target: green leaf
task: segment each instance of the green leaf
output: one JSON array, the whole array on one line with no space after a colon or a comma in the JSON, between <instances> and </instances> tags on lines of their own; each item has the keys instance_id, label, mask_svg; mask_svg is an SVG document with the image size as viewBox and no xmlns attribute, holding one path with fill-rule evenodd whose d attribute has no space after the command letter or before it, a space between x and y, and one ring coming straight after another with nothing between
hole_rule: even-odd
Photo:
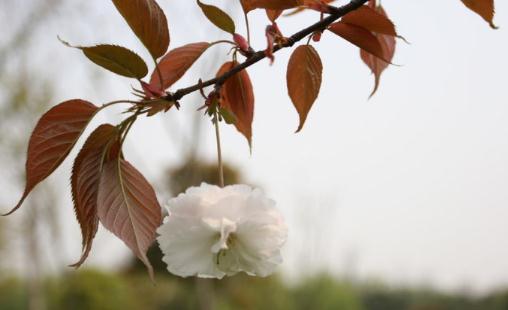
<instances>
[{"instance_id":1,"label":"green leaf","mask_svg":"<svg viewBox=\"0 0 508 310\"><path fill-rule=\"evenodd\" d=\"M114 73L131 78L141 79L147 75L148 71L147 65L142 58L135 53L128 49L120 46L103 44L91 47L79 47L84 53L86 57L96 64Z\"/></svg>"},{"instance_id":2,"label":"green leaf","mask_svg":"<svg viewBox=\"0 0 508 310\"><path fill-rule=\"evenodd\" d=\"M231 17L226 13L217 7L215 6L204 4L199 0L197 0L197 3L200 7L207 18L216 26L226 32L233 34L235 33L235 24Z\"/></svg>"},{"instance_id":3,"label":"green leaf","mask_svg":"<svg viewBox=\"0 0 508 310\"><path fill-rule=\"evenodd\" d=\"M236 116L230 111L224 108L219 108L219 113L222 118L228 124L235 124L236 122Z\"/></svg>"},{"instance_id":4,"label":"green leaf","mask_svg":"<svg viewBox=\"0 0 508 310\"><path fill-rule=\"evenodd\" d=\"M74 46L59 38L60 41L66 46L82 50L86 57L96 64L112 72L126 77L140 79L144 77L148 74L148 69L146 64L142 58L132 51L123 47L115 45L104 44L88 47L78 46Z\"/></svg>"}]
</instances>

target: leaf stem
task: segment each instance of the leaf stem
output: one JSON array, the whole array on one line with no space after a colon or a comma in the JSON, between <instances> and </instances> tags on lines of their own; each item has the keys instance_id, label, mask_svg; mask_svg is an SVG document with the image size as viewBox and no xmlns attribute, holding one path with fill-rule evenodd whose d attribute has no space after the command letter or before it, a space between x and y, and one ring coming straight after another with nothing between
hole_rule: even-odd
<instances>
[{"instance_id":1,"label":"leaf stem","mask_svg":"<svg viewBox=\"0 0 508 310\"><path fill-rule=\"evenodd\" d=\"M221 143L220 132L219 123L219 119L217 111L215 111L214 114L213 122L215 127L216 141L217 148L218 162L219 183L220 188L224 187L224 173L222 155Z\"/></svg>"},{"instance_id":2,"label":"leaf stem","mask_svg":"<svg viewBox=\"0 0 508 310\"><path fill-rule=\"evenodd\" d=\"M157 73L159 80L160 89L163 90L164 90L164 83L162 74L158 65L157 61L153 56L152 58L153 60L155 65L155 69Z\"/></svg>"},{"instance_id":3,"label":"leaf stem","mask_svg":"<svg viewBox=\"0 0 508 310\"><path fill-rule=\"evenodd\" d=\"M230 44L236 46L236 43L232 41L228 40L217 40L219 41L212 42L209 47L211 47L215 45L223 43L228 44Z\"/></svg>"},{"instance_id":4,"label":"leaf stem","mask_svg":"<svg viewBox=\"0 0 508 310\"><path fill-rule=\"evenodd\" d=\"M129 100L116 100L118 101L114 101L103 104L100 108L100 110L101 110L113 105L122 103L137 104L138 104L138 102Z\"/></svg>"},{"instance_id":5,"label":"leaf stem","mask_svg":"<svg viewBox=\"0 0 508 310\"><path fill-rule=\"evenodd\" d=\"M135 113L124 120L120 125L120 133L121 135L120 148L122 148L125 140L129 132L133 125L136 121L138 116L142 113L142 109L141 107L137 109Z\"/></svg>"},{"instance_id":6,"label":"leaf stem","mask_svg":"<svg viewBox=\"0 0 508 310\"><path fill-rule=\"evenodd\" d=\"M131 118L127 125L123 130L123 135L121 138L120 144L120 148L122 148L125 140L130 130L137 119L137 115Z\"/></svg>"}]
</instances>

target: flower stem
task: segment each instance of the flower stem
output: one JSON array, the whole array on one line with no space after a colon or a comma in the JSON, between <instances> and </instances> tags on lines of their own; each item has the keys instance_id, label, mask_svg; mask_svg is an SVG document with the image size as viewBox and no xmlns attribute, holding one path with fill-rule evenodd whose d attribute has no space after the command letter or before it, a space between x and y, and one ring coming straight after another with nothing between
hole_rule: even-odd
<instances>
[{"instance_id":1,"label":"flower stem","mask_svg":"<svg viewBox=\"0 0 508 310\"><path fill-rule=\"evenodd\" d=\"M224 176L221 145L220 133L219 124L219 119L218 114L216 111L214 115L213 122L215 127L216 139L217 148L218 160L219 186L224 188Z\"/></svg>"}]
</instances>

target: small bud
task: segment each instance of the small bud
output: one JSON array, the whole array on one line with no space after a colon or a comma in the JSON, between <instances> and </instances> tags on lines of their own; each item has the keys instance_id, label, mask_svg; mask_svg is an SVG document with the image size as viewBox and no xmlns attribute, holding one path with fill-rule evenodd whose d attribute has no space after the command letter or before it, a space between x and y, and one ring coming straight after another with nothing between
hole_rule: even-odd
<instances>
[{"instance_id":1,"label":"small bud","mask_svg":"<svg viewBox=\"0 0 508 310\"><path fill-rule=\"evenodd\" d=\"M250 46L247 40L241 35L237 33L236 32L233 36L234 41L240 49L240 50L244 52L248 52L250 50Z\"/></svg>"},{"instance_id":2,"label":"small bud","mask_svg":"<svg viewBox=\"0 0 508 310\"><path fill-rule=\"evenodd\" d=\"M141 81L141 85L143 90L146 97L146 99L159 98L160 98L166 95L167 94L163 91L154 87L151 85L143 81Z\"/></svg>"},{"instance_id":3,"label":"small bud","mask_svg":"<svg viewBox=\"0 0 508 310\"><path fill-rule=\"evenodd\" d=\"M267 40L267 48L265 51L265 55L270 59L272 64L273 64L274 60L274 54L273 56L274 46L276 44L284 44L287 40L282 34L277 24L275 22L271 24L273 25L268 25L266 28L265 33Z\"/></svg>"},{"instance_id":4,"label":"small bud","mask_svg":"<svg viewBox=\"0 0 508 310\"><path fill-rule=\"evenodd\" d=\"M318 42L320 41L322 36L322 32L320 31L318 31L314 33L312 37L312 39L314 42Z\"/></svg>"},{"instance_id":5,"label":"small bud","mask_svg":"<svg viewBox=\"0 0 508 310\"><path fill-rule=\"evenodd\" d=\"M274 60L273 50L275 39L275 37L273 31L272 26L267 26L265 32L265 33L267 40L267 47L265 51L265 55L270 59L271 64L273 64Z\"/></svg>"}]
</instances>

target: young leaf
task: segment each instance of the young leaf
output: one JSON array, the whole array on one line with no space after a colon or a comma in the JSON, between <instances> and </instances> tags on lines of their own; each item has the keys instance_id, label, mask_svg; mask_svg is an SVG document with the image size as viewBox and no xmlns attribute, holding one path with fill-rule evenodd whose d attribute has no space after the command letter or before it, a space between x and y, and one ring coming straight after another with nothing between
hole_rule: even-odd
<instances>
[{"instance_id":1,"label":"young leaf","mask_svg":"<svg viewBox=\"0 0 508 310\"><path fill-rule=\"evenodd\" d=\"M167 20L164 13L155 0L112 0L117 9L129 25L132 30L149 51L152 57L156 59L165 54L169 46L170 39Z\"/></svg>"},{"instance_id":2,"label":"young leaf","mask_svg":"<svg viewBox=\"0 0 508 310\"><path fill-rule=\"evenodd\" d=\"M374 34L377 38L380 44L384 58L389 61L387 62L361 49L360 52L361 58L364 62L371 70L374 75L375 79L375 83L374 88L370 96L371 97L374 95L379 87L381 75L383 72L389 65L393 59L395 53L396 45L396 38L390 35L380 34ZM382 15L386 16L386 13L383 8L380 6L375 9Z\"/></svg>"},{"instance_id":3,"label":"young leaf","mask_svg":"<svg viewBox=\"0 0 508 310\"><path fill-rule=\"evenodd\" d=\"M86 57L96 64L114 73L131 78L141 79L147 75L148 71L147 65L145 63L142 58L135 53L128 49L120 46L103 44L91 47L76 47L83 51Z\"/></svg>"},{"instance_id":4,"label":"young leaf","mask_svg":"<svg viewBox=\"0 0 508 310\"><path fill-rule=\"evenodd\" d=\"M24 192L19 202L7 215L11 214L18 209L31 191L35 186L46 178L62 163L73 147L90 121L98 110L98 107L87 101L77 99L64 102L52 108L41 117L36 126L30 138L27 152L26 171L26 184Z\"/></svg>"},{"instance_id":5,"label":"young leaf","mask_svg":"<svg viewBox=\"0 0 508 310\"><path fill-rule=\"evenodd\" d=\"M216 26L226 32L233 34L235 33L235 24L229 15L217 7L212 5L208 5L203 3L199 0L197 0L197 3L200 7L207 18Z\"/></svg>"},{"instance_id":6,"label":"young leaf","mask_svg":"<svg viewBox=\"0 0 508 310\"><path fill-rule=\"evenodd\" d=\"M352 25L342 22L338 22L330 25L329 30L346 40L364 50L377 57L386 61L387 62L391 61L385 57L381 44L376 36L371 32L363 28L358 26Z\"/></svg>"},{"instance_id":7,"label":"young leaf","mask_svg":"<svg viewBox=\"0 0 508 310\"><path fill-rule=\"evenodd\" d=\"M486 21L487 21L492 28L497 29L497 26L494 25L493 20L495 12L494 7L494 0L462 0L463 4L471 10L478 14L479 15Z\"/></svg>"},{"instance_id":8,"label":"young leaf","mask_svg":"<svg viewBox=\"0 0 508 310\"><path fill-rule=\"evenodd\" d=\"M161 59L158 65L160 71L163 79L162 87L164 90L170 87L182 77L185 73L194 63L210 46L210 44L206 42L201 42L190 44L172 50ZM159 76L155 70L151 76L150 85L160 90L161 85Z\"/></svg>"},{"instance_id":9,"label":"young leaf","mask_svg":"<svg viewBox=\"0 0 508 310\"><path fill-rule=\"evenodd\" d=\"M104 165L100 181L97 203L98 215L101 223L123 241L146 266L153 281L153 269L146 255L147 250L155 240L156 234L156 229L160 226L162 219L161 208L157 200L154 190L144 177L129 163L121 158L117 158L117 160L112 160Z\"/></svg>"},{"instance_id":10,"label":"young leaf","mask_svg":"<svg viewBox=\"0 0 508 310\"><path fill-rule=\"evenodd\" d=\"M71 266L76 268L82 265L88 256L92 247L92 243L98 228L99 219L97 213L97 201L100 177L103 164L106 160L106 154L114 142L118 143L119 132L117 128L109 124L105 124L98 127L89 137L80 151L74 162L71 179L72 194L76 216L81 228L82 234L82 255L79 261Z\"/></svg>"},{"instance_id":11,"label":"young leaf","mask_svg":"<svg viewBox=\"0 0 508 310\"><path fill-rule=\"evenodd\" d=\"M341 21L348 24L358 26L363 28L372 32L394 36L398 36L396 30L395 26L391 20L387 16L380 13L374 9L365 5L349 13L342 18Z\"/></svg>"},{"instance_id":12,"label":"young leaf","mask_svg":"<svg viewBox=\"0 0 508 310\"><path fill-rule=\"evenodd\" d=\"M252 145L252 125L254 113L254 104L255 100L254 96L252 83L246 70L243 70L227 80L221 88L221 107L230 110L235 117L235 126L239 132L243 134L248 141L250 148ZM217 76L219 76L230 70L238 64L237 62L227 62L218 71Z\"/></svg>"},{"instance_id":13,"label":"young leaf","mask_svg":"<svg viewBox=\"0 0 508 310\"><path fill-rule=\"evenodd\" d=\"M295 49L289 60L287 75L287 85L289 95L300 117L300 123L296 132L299 132L303 127L309 112L318 96L321 86L323 65L317 52L311 45L302 45Z\"/></svg>"},{"instance_id":14,"label":"young leaf","mask_svg":"<svg viewBox=\"0 0 508 310\"><path fill-rule=\"evenodd\" d=\"M174 104L175 103L169 101L158 99L160 100L154 100L150 102L145 105L146 109L146 117L150 117L162 112L167 112Z\"/></svg>"}]
</instances>

